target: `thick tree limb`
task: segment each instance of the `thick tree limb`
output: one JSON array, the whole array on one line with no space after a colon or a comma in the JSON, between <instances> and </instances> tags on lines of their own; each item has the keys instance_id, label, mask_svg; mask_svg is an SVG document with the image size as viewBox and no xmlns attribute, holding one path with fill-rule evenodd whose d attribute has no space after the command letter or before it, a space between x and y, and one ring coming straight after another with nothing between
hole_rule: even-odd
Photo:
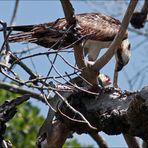
<instances>
[{"instance_id":1,"label":"thick tree limb","mask_svg":"<svg viewBox=\"0 0 148 148\"><path fill-rule=\"evenodd\" d=\"M126 134L123 134L124 138L125 139L127 144L129 148L141 148L139 145L139 143L136 138L132 138L134 137Z\"/></svg>"},{"instance_id":2,"label":"thick tree limb","mask_svg":"<svg viewBox=\"0 0 148 148\"><path fill-rule=\"evenodd\" d=\"M147 110L148 100L148 87L144 87L140 92L135 92L131 93L127 92L123 92L120 90L114 89L114 88L106 90L107 91L102 91L98 97L93 96L95 95L86 94L81 92L76 94L71 95L69 99L70 102L73 107L81 112L88 120L93 126L97 127L97 130L105 132L106 134L113 135L122 133L126 133L132 136L137 136L144 139L148 139L148 128L147 124L148 120ZM69 127L70 129L79 133L87 132L91 132L92 130L86 124L82 123L77 123L72 121L66 120L68 119L59 115L59 119ZM65 105L66 104L62 104L61 107L62 112L68 116L69 116L74 119L77 119L77 116L70 111Z\"/></svg>"},{"instance_id":3,"label":"thick tree limb","mask_svg":"<svg viewBox=\"0 0 148 148\"><path fill-rule=\"evenodd\" d=\"M90 63L86 63L85 59L84 58L83 51L83 47L80 45L75 45L74 48L74 53L76 62L79 69L81 69L81 73L84 78L91 84L93 85L97 85L98 83L98 71L91 69L91 65Z\"/></svg>"},{"instance_id":4,"label":"thick tree limb","mask_svg":"<svg viewBox=\"0 0 148 148\"><path fill-rule=\"evenodd\" d=\"M148 86L142 89L141 91L137 92L123 92L120 90L112 88L102 91L98 97L86 93L80 92L71 95L68 100L73 107L82 113L93 126L97 127L97 132L102 131L109 135L115 135L123 133L129 135L128 138L131 137L130 144L132 140L135 146L139 147L137 142L137 146L132 136L136 136L141 138L146 141L148 138L148 116L147 112L148 108ZM63 102L60 106L61 111L66 115L74 119L73 121L68 119L59 112L57 115L57 119L56 124L54 123L52 127L52 131L48 140L48 146L54 146L61 147L64 142L68 136L72 131L80 134L83 133L91 133L95 131L91 128L89 128L87 124L82 122L76 122L75 119L81 120L75 113L73 113ZM60 134L56 142L55 134L57 135ZM66 133L62 133L63 129ZM62 138L62 141L58 140Z\"/></svg>"},{"instance_id":5,"label":"thick tree limb","mask_svg":"<svg viewBox=\"0 0 148 148\"><path fill-rule=\"evenodd\" d=\"M93 133L89 133L89 134L96 142L100 148L108 148L108 146L106 142L98 133L92 132Z\"/></svg>"},{"instance_id":6,"label":"thick tree limb","mask_svg":"<svg viewBox=\"0 0 148 148\"><path fill-rule=\"evenodd\" d=\"M55 148L59 147L59 148L63 146L61 145L63 145L65 141L68 137L71 131L66 127L66 125L58 121L56 121L53 123L53 127L51 133L50 133L52 136L49 135L49 139L48 137L47 141L49 148L50 148L51 145L53 148L55 147Z\"/></svg>"}]
</instances>

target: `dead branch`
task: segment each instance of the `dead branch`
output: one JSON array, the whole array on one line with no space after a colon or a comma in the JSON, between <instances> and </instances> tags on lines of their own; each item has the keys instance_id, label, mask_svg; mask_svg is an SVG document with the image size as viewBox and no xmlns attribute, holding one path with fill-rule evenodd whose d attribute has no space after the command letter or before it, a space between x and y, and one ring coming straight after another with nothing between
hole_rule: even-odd
<instances>
[{"instance_id":1,"label":"dead branch","mask_svg":"<svg viewBox=\"0 0 148 148\"><path fill-rule=\"evenodd\" d=\"M91 69L89 69L89 63L87 63L87 66L84 59L83 51L83 47L82 49L81 45L74 45L74 50L75 58L77 65L79 69L83 69L82 72L82 76L90 83L94 85L97 85L97 80L98 72L94 71ZM61 1L63 8L66 20L67 20L68 24L68 26L74 26L71 29L75 26L76 22L74 15L74 9L71 4L69 0L67 1L61 0ZM92 79L91 75L92 77L92 74L94 78ZM93 71L93 75L92 73Z\"/></svg>"},{"instance_id":2,"label":"dead branch","mask_svg":"<svg viewBox=\"0 0 148 148\"><path fill-rule=\"evenodd\" d=\"M94 133L90 133L88 134L92 137L95 142L96 140L96 142L100 148L108 148L108 146L105 140L97 133L93 132Z\"/></svg>"},{"instance_id":3,"label":"dead branch","mask_svg":"<svg viewBox=\"0 0 148 148\"><path fill-rule=\"evenodd\" d=\"M33 73L31 69L25 64L21 61L20 61L18 57L11 53L10 57L11 55L11 61L10 61L12 65L11 65L10 69L12 69L13 63L13 61L18 61L18 63L17 64L23 68L30 76L30 79L34 79L38 76L37 75Z\"/></svg>"},{"instance_id":4,"label":"dead branch","mask_svg":"<svg viewBox=\"0 0 148 148\"><path fill-rule=\"evenodd\" d=\"M48 144L47 148L51 148L49 147L56 148L61 148L65 142L71 132L66 126L66 125L58 121L55 121L52 126L52 128L50 132L50 135L48 135L47 144Z\"/></svg>"},{"instance_id":5,"label":"dead branch","mask_svg":"<svg viewBox=\"0 0 148 148\"><path fill-rule=\"evenodd\" d=\"M129 148L141 148L139 144L139 143L136 138L132 138L134 137L127 134L123 134L123 136Z\"/></svg>"},{"instance_id":6,"label":"dead branch","mask_svg":"<svg viewBox=\"0 0 148 148\"><path fill-rule=\"evenodd\" d=\"M29 89L21 88L21 87L14 84L12 84L5 82L0 81L0 89L3 89L14 93L18 93L23 95L26 94L30 94L30 96L40 101L44 102L44 97L40 94L33 91L27 90Z\"/></svg>"},{"instance_id":7,"label":"dead branch","mask_svg":"<svg viewBox=\"0 0 148 148\"><path fill-rule=\"evenodd\" d=\"M91 63L85 61L83 53L83 47L80 45L75 45L74 48L74 53L76 62L79 69L81 69L82 77L84 77L84 79L86 79L90 84L94 85L94 86L98 84L98 71L92 69L91 67Z\"/></svg>"},{"instance_id":8,"label":"dead branch","mask_svg":"<svg viewBox=\"0 0 148 148\"><path fill-rule=\"evenodd\" d=\"M66 20L67 20L68 26L75 25L76 21L74 15L74 9L70 1L71 0L64 1L66 0L60 0L62 5Z\"/></svg>"},{"instance_id":9,"label":"dead branch","mask_svg":"<svg viewBox=\"0 0 148 148\"><path fill-rule=\"evenodd\" d=\"M11 101L8 101L8 100L1 105L0 106L0 147L3 147L4 145L9 146L7 145L8 143L4 140L4 136L6 129L6 124L5 126L6 122L7 122L11 119L13 118L17 111L16 107L26 101L30 98L30 95L27 94L25 95L18 97L15 99Z\"/></svg>"},{"instance_id":10,"label":"dead branch","mask_svg":"<svg viewBox=\"0 0 148 148\"><path fill-rule=\"evenodd\" d=\"M16 16L19 4L19 0L16 0L15 3L14 9L13 12L10 23L10 27L11 26L13 25L16 18Z\"/></svg>"}]
</instances>

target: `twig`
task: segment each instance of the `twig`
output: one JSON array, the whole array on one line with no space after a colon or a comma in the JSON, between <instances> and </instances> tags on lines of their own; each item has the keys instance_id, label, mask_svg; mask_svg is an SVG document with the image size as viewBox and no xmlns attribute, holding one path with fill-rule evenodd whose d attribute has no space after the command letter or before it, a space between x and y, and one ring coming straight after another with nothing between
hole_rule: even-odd
<instances>
[{"instance_id":1,"label":"twig","mask_svg":"<svg viewBox=\"0 0 148 148\"><path fill-rule=\"evenodd\" d=\"M0 88L14 93L25 94L30 94L31 96L32 97L40 101L45 102L44 99L43 95L35 92L36 91L31 91L27 89L25 89L21 87L14 84L8 84L10 83L0 81Z\"/></svg>"},{"instance_id":2,"label":"twig","mask_svg":"<svg viewBox=\"0 0 148 148\"><path fill-rule=\"evenodd\" d=\"M5 45L6 47L6 53L11 50L10 49L8 42L8 38L11 33L12 29L11 31L11 28L7 34L7 23L2 21L0 21L0 23L3 27L3 31L4 41L0 50L0 54L1 53Z\"/></svg>"},{"instance_id":3,"label":"twig","mask_svg":"<svg viewBox=\"0 0 148 148\"><path fill-rule=\"evenodd\" d=\"M57 53L59 57L61 57L62 60L68 65L72 68L81 72L81 69L78 68L72 65L61 55Z\"/></svg>"},{"instance_id":4,"label":"twig","mask_svg":"<svg viewBox=\"0 0 148 148\"><path fill-rule=\"evenodd\" d=\"M30 76L30 78L36 78L37 76L38 75L34 74L30 68L29 69L27 65L26 65L21 61L20 61L18 57L11 53L12 62L13 61L18 61L18 63L17 64L23 68ZM12 66L8 69L11 69L13 65L10 65Z\"/></svg>"},{"instance_id":5,"label":"twig","mask_svg":"<svg viewBox=\"0 0 148 148\"><path fill-rule=\"evenodd\" d=\"M71 28L71 25L66 31L65 33L64 31L64 33L60 39L53 45L50 47L52 48L58 43L60 42L61 44L62 46L62 44L64 41L64 39L61 43L61 40L65 38L66 34L68 33ZM52 63L51 61L51 66L46 76L47 77L48 77L52 70L54 64L56 60L58 52L60 51L58 49L54 58ZM47 80L48 79L45 79L42 86L43 87ZM47 55L48 60L49 59L49 55Z\"/></svg>"},{"instance_id":6,"label":"twig","mask_svg":"<svg viewBox=\"0 0 148 148\"><path fill-rule=\"evenodd\" d=\"M67 73L64 75L62 75L62 77L61 76L57 76L53 77L55 76L44 77L40 77L23 82L27 84L28 83L32 83L38 80L40 83L40 80L49 79L60 79L60 78L65 77L72 76L78 73L76 72L68 74Z\"/></svg>"},{"instance_id":7,"label":"twig","mask_svg":"<svg viewBox=\"0 0 148 148\"><path fill-rule=\"evenodd\" d=\"M16 53L18 55L19 54L23 55L21 54L26 54L28 51L29 49L31 51L36 49L40 47L37 45L33 45L35 46L32 46L28 48L29 47L19 50L21 51L17 51L13 52L16 56Z\"/></svg>"},{"instance_id":8,"label":"twig","mask_svg":"<svg viewBox=\"0 0 148 148\"><path fill-rule=\"evenodd\" d=\"M87 81L83 76L76 74L77 76L81 78L84 82L87 82L85 83L91 86L93 85Z\"/></svg>"},{"instance_id":9,"label":"twig","mask_svg":"<svg viewBox=\"0 0 148 148\"><path fill-rule=\"evenodd\" d=\"M51 110L52 108L54 112L55 110L52 106L55 101L55 98L50 97L46 98L45 97L43 94L36 93L35 91L31 91L27 89L21 88L21 87L14 84L10 84L5 82L5 83L0 81L0 89L5 89L3 90L9 91L14 93L18 93L23 95L25 94L29 94L30 96L31 97L32 97L38 100L43 102L44 103L48 104L51 108Z\"/></svg>"},{"instance_id":10,"label":"twig","mask_svg":"<svg viewBox=\"0 0 148 148\"><path fill-rule=\"evenodd\" d=\"M5 64L0 62L0 71L3 66L4 70L5 68L9 69L8 65ZM10 72L16 77L17 77L17 74L13 71L11 70Z\"/></svg>"},{"instance_id":11,"label":"twig","mask_svg":"<svg viewBox=\"0 0 148 148\"><path fill-rule=\"evenodd\" d=\"M77 86L78 85L75 85L69 81L68 81L63 77L62 76L60 73L59 71L58 73L58 71L54 65L53 66L53 67L56 73L64 79L62 80L65 80L67 84L69 84L73 86L75 88L81 91L91 94L98 96L100 94L98 93L92 92L90 91ZM50 63L52 64L51 60L49 58Z\"/></svg>"},{"instance_id":12,"label":"twig","mask_svg":"<svg viewBox=\"0 0 148 148\"><path fill-rule=\"evenodd\" d=\"M14 82L15 82L21 85L24 85L30 88L35 88L39 90L51 90L60 91L64 92L66 90L64 89L59 89L46 84L48 86L46 87L43 88L43 87L32 84L31 85L27 83L26 84L23 80L11 77L11 76L6 73L1 69L1 73L8 78ZM5 66L3 65L1 65L0 63L1 66ZM35 80L38 81L38 79ZM40 82L42 82L41 80Z\"/></svg>"},{"instance_id":13,"label":"twig","mask_svg":"<svg viewBox=\"0 0 148 148\"><path fill-rule=\"evenodd\" d=\"M97 128L92 126L89 122L83 115L83 114L78 111L71 106L68 102L59 92L55 91L55 93L65 102L63 103L67 103L66 104L72 111L80 116L85 122L85 124L86 122L88 126L92 129L97 130Z\"/></svg>"},{"instance_id":14,"label":"twig","mask_svg":"<svg viewBox=\"0 0 148 148\"><path fill-rule=\"evenodd\" d=\"M29 58L43 55L56 54L58 52L56 51L48 51L46 52L41 52L33 54L20 58L19 58L13 62L11 68L14 64L18 64L20 60L21 61L25 59L28 59Z\"/></svg>"},{"instance_id":15,"label":"twig","mask_svg":"<svg viewBox=\"0 0 148 148\"><path fill-rule=\"evenodd\" d=\"M82 123L86 123L86 121L75 119L68 116L62 112L59 108L59 105L58 107L58 111L61 115L74 122Z\"/></svg>"},{"instance_id":16,"label":"twig","mask_svg":"<svg viewBox=\"0 0 148 148\"><path fill-rule=\"evenodd\" d=\"M12 31L13 30L10 30L4 39L4 41L1 47L0 52L1 53L4 48L5 44L6 46L6 50L8 51L10 49L8 43L8 39Z\"/></svg>"},{"instance_id":17,"label":"twig","mask_svg":"<svg viewBox=\"0 0 148 148\"><path fill-rule=\"evenodd\" d=\"M13 25L14 21L15 21L18 8L19 4L19 0L16 0L15 3L15 4L12 17L11 16L10 26Z\"/></svg>"},{"instance_id":18,"label":"twig","mask_svg":"<svg viewBox=\"0 0 148 148\"><path fill-rule=\"evenodd\" d=\"M46 95L43 95L44 99L46 103L52 110L53 111L56 113L57 112L48 101L48 99Z\"/></svg>"},{"instance_id":19,"label":"twig","mask_svg":"<svg viewBox=\"0 0 148 148\"><path fill-rule=\"evenodd\" d=\"M22 80L14 78L7 74L1 69L1 73L6 77L13 81L14 82L19 83L17 84L23 85L24 83Z\"/></svg>"}]
</instances>

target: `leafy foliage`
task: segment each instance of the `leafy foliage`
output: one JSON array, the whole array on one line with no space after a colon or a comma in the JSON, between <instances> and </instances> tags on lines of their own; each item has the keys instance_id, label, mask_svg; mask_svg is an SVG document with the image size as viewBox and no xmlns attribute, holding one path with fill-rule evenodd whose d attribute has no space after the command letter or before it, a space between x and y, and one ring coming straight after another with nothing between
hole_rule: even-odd
<instances>
[{"instance_id":1,"label":"leafy foliage","mask_svg":"<svg viewBox=\"0 0 148 148\"><path fill-rule=\"evenodd\" d=\"M39 129L39 128L44 120L44 117L39 114L39 109L31 104L30 102L27 102L19 106L18 107L18 111L12 120L10 120L7 124L7 128L5 136L5 139L7 139L11 141L13 145L17 148L23 147L27 147L31 148L35 147L36 135ZM19 94L15 94L5 91L1 90L0 93L0 104L4 102L6 99L8 100L16 98L18 95Z\"/></svg>"},{"instance_id":2,"label":"leafy foliage","mask_svg":"<svg viewBox=\"0 0 148 148\"><path fill-rule=\"evenodd\" d=\"M82 145L79 143L78 143L77 139L73 139L73 140L68 141L64 144L63 148L83 148L81 147L86 148L94 148L92 147L94 146L90 145L85 146L87 145Z\"/></svg>"}]
</instances>

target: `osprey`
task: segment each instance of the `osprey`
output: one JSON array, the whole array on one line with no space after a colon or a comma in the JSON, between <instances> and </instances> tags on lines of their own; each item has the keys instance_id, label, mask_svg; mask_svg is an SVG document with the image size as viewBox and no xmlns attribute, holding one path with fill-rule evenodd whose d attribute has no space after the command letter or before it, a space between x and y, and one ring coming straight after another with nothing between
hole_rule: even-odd
<instances>
[{"instance_id":1,"label":"osprey","mask_svg":"<svg viewBox=\"0 0 148 148\"><path fill-rule=\"evenodd\" d=\"M85 56L88 56L88 60L91 61L95 61L97 58L102 48L108 48L112 41L113 41L119 30L121 25L120 21L107 15L100 13L82 13L84 14L79 14L75 16L76 20L76 25L72 28L72 32L69 26L69 29L65 18L62 18L52 22L37 25L15 26L8 27L9 30L10 28L14 31L21 31L21 32L14 34L13 34L9 37L9 41L12 42L31 42L43 46L47 48L59 49L64 47L65 48L70 48L68 47L75 45L72 43L76 42L76 44L81 44L83 47ZM124 34L123 40L116 53L115 54L116 59L117 63L116 71L120 71L123 67L125 65L128 63L130 56L130 44L128 40L128 33L126 30L125 36Z\"/></svg>"}]
</instances>

